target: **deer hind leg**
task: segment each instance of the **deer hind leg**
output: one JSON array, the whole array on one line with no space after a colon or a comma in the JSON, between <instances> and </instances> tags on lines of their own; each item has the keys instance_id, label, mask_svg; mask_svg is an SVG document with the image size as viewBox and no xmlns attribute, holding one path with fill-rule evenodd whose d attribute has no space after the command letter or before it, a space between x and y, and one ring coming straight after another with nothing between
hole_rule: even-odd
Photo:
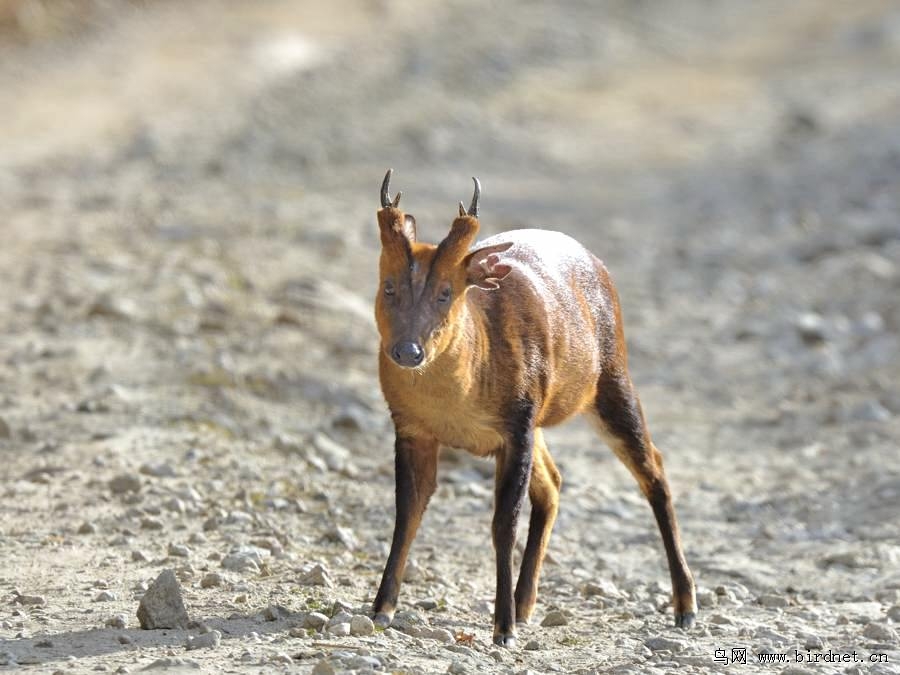
<instances>
[{"instance_id":1,"label":"deer hind leg","mask_svg":"<svg viewBox=\"0 0 900 675\"><path fill-rule=\"evenodd\" d=\"M515 591L516 622L528 622L532 615L537 597L538 581L551 532L557 515L561 482L561 476L550 455L540 429L534 431L534 442L533 461L529 489L531 512L528 536Z\"/></svg>"},{"instance_id":2,"label":"deer hind leg","mask_svg":"<svg viewBox=\"0 0 900 675\"><path fill-rule=\"evenodd\" d=\"M679 531L669 486L664 472L662 456L650 438L639 401L629 377L623 373L604 373L598 382L593 417L602 436L636 479L654 514L666 552L673 590L675 626L688 629L694 623L697 610L694 583L683 553Z\"/></svg>"}]
</instances>

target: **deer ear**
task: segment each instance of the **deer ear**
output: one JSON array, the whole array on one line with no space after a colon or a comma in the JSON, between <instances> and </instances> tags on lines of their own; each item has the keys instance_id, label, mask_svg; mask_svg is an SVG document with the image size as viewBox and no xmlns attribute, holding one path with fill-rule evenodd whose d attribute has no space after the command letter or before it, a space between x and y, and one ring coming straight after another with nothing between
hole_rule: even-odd
<instances>
[{"instance_id":1,"label":"deer ear","mask_svg":"<svg viewBox=\"0 0 900 675\"><path fill-rule=\"evenodd\" d=\"M416 241L416 219L410 214L404 214L402 229L403 233L411 243Z\"/></svg>"},{"instance_id":2,"label":"deer ear","mask_svg":"<svg viewBox=\"0 0 900 675\"><path fill-rule=\"evenodd\" d=\"M483 247L468 254L464 259L463 263L466 269L468 285L473 285L483 290L494 290L499 288L499 282L509 274L513 268L509 265L501 262L500 254L513 246L512 241L501 244Z\"/></svg>"}]
</instances>

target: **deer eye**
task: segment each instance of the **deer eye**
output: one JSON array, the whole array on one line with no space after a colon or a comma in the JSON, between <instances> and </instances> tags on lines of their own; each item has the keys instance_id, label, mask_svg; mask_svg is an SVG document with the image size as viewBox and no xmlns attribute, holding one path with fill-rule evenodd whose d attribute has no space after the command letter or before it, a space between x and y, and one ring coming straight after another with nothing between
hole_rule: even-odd
<instances>
[{"instance_id":1,"label":"deer eye","mask_svg":"<svg viewBox=\"0 0 900 675\"><path fill-rule=\"evenodd\" d=\"M451 291L450 287L445 287L447 288L442 289L439 294L437 300L441 303L445 303L449 301L451 297Z\"/></svg>"},{"instance_id":2,"label":"deer eye","mask_svg":"<svg viewBox=\"0 0 900 675\"><path fill-rule=\"evenodd\" d=\"M386 281L384 287L384 294L387 296L393 296L395 293L395 289L393 283L389 281Z\"/></svg>"}]
</instances>

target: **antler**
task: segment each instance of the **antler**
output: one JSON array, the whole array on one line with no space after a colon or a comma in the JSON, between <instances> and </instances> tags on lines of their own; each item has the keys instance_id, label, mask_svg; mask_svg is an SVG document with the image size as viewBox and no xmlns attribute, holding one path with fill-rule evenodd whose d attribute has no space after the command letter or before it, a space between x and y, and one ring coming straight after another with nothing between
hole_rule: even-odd
<instances>
[{"instance_id":1,"label":"antler","mask_svg":"<svg viewBox=\"0 0 900 675\"><path fill-rule=\"evenodd\" d=\"M479 201L480 197L481 187L479 180L475 177L473 177L474 187L474 194L467 212L462 201L459 202L459 215L464 216L468 215L478 218Z\"/></svg>"},{"instance_id":2,"label":"antler","mask_svg":"<svg viewBox=\"0 0 900 675\"><path fill-rule=\"evenodd\" d=\"M381 204L383 208L387 208L391 207L396 208L399 204L402 192L398 191L392 202L389 193L390 181L392 174L392 169L388 169L385 175L381 188Z\"/></svg>"}]
</instances>

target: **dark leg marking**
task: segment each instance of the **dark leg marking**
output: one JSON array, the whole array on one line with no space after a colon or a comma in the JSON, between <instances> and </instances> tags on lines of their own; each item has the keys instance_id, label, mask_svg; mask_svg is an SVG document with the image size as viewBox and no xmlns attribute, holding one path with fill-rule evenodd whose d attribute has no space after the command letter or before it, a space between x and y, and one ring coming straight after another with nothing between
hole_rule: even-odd
<instances>
[{"instance_id":1,"label":"dark leg marking","mask_svg":"<svg viewBox=\"0 0 900 675\"><path fill-rule=\"evenodd\" d=\"M373 608L376 624L385 627L391 624L409 551L430 498L435 491L439 443L433 439L405 438L397 435L395 445L396 519L391 548Z\"/></svg>"},{"instance_id":2,"label":"dark leg marking","mask_svg":"<svg viewBox=\"0 0 900 675\"><path fill-rule=\"evenodd\" d=\"M498 451L495 478L495 507L492 528L496 559L497 582L495 599L494 638L495 644L508 647L515 646L515 610L512 580L513 575L512 560L518 517L528 489L533 461L534 433L533 424L533 404L529 401L522 401L508 416L508 434L506 444Z\"/></svg>"}]
</instances>

